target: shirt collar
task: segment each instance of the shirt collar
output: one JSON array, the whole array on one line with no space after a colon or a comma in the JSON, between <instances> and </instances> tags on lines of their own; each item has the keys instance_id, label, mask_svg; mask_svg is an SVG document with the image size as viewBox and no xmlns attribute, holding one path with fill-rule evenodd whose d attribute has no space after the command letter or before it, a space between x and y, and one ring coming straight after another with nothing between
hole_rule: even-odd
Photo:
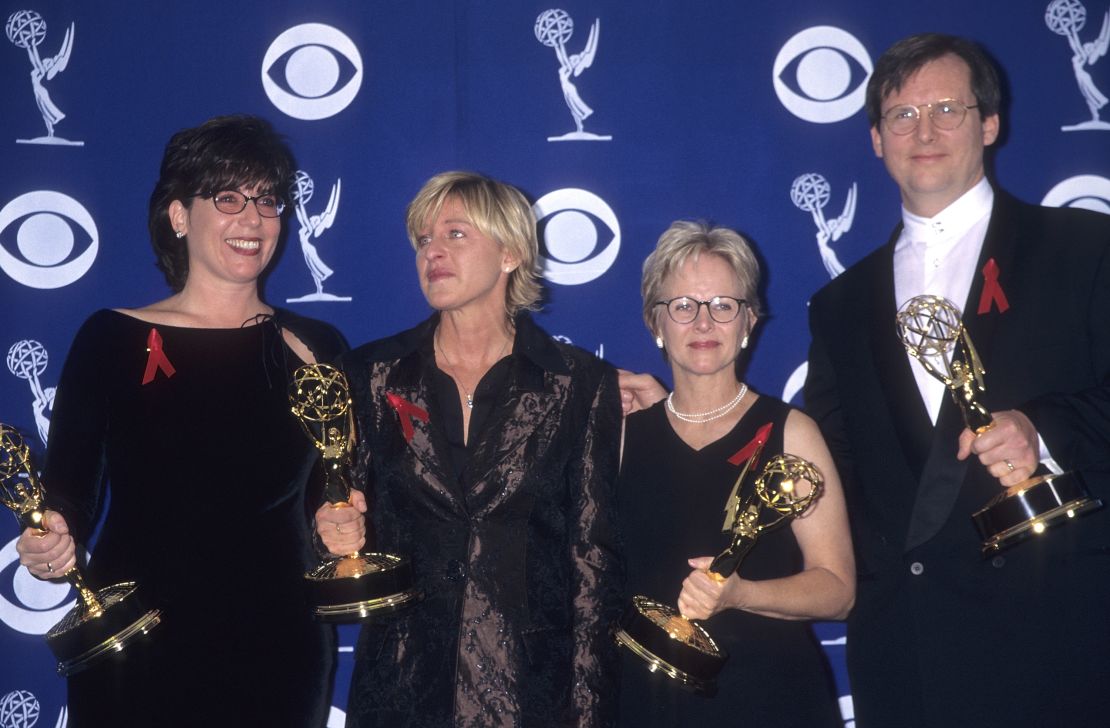
<instances>
[{"instance_id":1,"label":"shirt collar","mask_svg":"<svg viewBox=\"0 0 1110 728\"><path fill-rule=\"evenodd\" d=\"M567 374L569 370L556 344L546 332L538 326L527 312L519 312L514 320L515 332L513 355L523 357L540 369L555 374ZM402 345L402 355L418 350L422 356L433 356L433 336L441 314L437 313L422 324L406 334L406 343Z\"/></svg>"},{"instance_id":2,"label":"shirt collar","mask_svg":"<svg viewBox=\"0 0 1110 728\"><path fill-rule=\"evenodd\" d=\"M899 247L915 243L927 245L951 245L962 237L978 222L991 213L994 196L993 190L985 176L973 187L935 216L928 218L913 214L902 206L903 232L899 242Z\"/></svg>"}]
</instances>

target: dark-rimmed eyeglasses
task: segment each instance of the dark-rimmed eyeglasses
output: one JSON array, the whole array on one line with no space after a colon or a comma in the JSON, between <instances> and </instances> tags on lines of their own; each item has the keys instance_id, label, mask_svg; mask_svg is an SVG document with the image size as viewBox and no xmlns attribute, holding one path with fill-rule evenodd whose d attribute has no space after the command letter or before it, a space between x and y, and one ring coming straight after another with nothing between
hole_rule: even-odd
<instances>
[{"instance_id":1,"label":"dark-rimmed eyeglasses","mask_svg":"<svg viewBox=\"0 0 1110 728\"><path fill-rule=\"evenodd\" d=\"M960 127L966 118L969 109L977 109L978 105L967 105L955 99L942 99L935 102L921 105L901 105L890 108L881 116L886 127L892 134L905 135L917 130L923 110L927 110L931 123L939 129L949 131Z\"/></svg>"},{"instance_id":2,"label":"dark-rimmed eyeglasses","mask_svg":"<svg viewBox=\"0 0 1110 728\"><path fill-rule=\"evenodd\" d=\"M697 318L700 308L704 305L713 321L720 323L728 323L736 319L740 315L741 309L747 304L746 300L728 296L717 296L707 301L701 301L685 295L668 300L655 302L654 306L665 306L669 316L675 323L686 324L693 322Z\"/></svg>"},{"instance_id":3,"label":"dark-rimmed eyeglasses","mask_svg":"<svg viewBox=\"0 0 1110 728\"><path fill-rule=\"evenodd\" d=\"M244 210L249 202L253 202L259 215L268 218L277 218L283 213L286 203L280 196L272 193L254 196L249 196L235 190L225 190L212 193L201 193L192 196L212 199L215 208L222 213L232 215L238 214Z\"/></svg>"}]
</instances>

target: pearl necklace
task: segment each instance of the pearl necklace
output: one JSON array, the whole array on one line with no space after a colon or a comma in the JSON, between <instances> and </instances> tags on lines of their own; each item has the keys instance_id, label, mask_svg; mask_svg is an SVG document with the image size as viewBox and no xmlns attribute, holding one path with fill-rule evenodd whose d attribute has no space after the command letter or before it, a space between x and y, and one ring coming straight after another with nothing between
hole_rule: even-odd
<instances>
[{"instance_id":1,"label":"pearl necklace","mask_svg":"<svg viewBox=\"0 0 1110 728\"><path fill-rule=\"evenodd\" d=\"M667 396L666 408L677 418L682 421L694 424L701 424L721 418L733 410L740 402L748 391L748 385L744 383L733 400L718 408L703 413L691 414L678 412L673 405L673 392Z\"/></svg>"},{"instance_id":2,"label":"pearl necklace","mask_svg":"<svg viewBox=\"0 0 1110 728\"><path fill-rule=\"evenodd\" d=\"M454 366L447 357L446 353L438 344L437 338L433 338L434 348L438 350L449 370L448 373L456 382L463 391L468 409L473 409L474 404L473 395L456 375ZM508 337L494 360L495 364L501 359L513 337Z\"/></svg>"}]
</instances>

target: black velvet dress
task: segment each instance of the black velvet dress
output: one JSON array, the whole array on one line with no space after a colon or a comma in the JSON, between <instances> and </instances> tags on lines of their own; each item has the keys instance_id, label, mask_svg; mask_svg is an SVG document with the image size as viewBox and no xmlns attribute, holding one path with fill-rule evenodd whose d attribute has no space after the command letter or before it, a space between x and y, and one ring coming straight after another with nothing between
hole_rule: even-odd
<instances>
[{"instance_id":1,"label":"black velvet dress","mask_svg":"<svg viewBox=\"0 0 1110 728\"><path fill-rule=\"evenodd\" d=\"M716 555L727 546L728 537L721 533L724 506L740 469L727 461L752 440L765 423L773 423L759 466L783 450L783 429L790 407L777 400L761 395L729 434L696 452L677 436L667 419L663 401L626 419L625 444L618 489L628 571L627 599L637 594L675 606L683 581L689 573L688 558ZM718 694L711 698L697 696L662 674L648 672L647 664L623 647L620 725L630 728L674 728L678 726L765 728L841 726L832 676L820 646L806 622L780 620L737 610L726 610L701 623L730 657L718 678ZM802 555L788 523L763 535L740 567L741 576L755 580L787 576L802 570ZM751 477L742 498L751 491Z\"/></svg>"},{"instance_id":2,"label":"black velvet dress","mask_svg":"<svg viewBox=\"0 0 1110 728\"><path fill-rule=\"evenodd\" d=\"M162 609L162 623L148 636L116 657L69 678L69 728L116 726L324 726L329 708L335 648L333 630L312 620L304 598L302 575L314 562L309 522L320 496L306 497L306 482L316 460L312 445L290 413L287 395L289 375L301 362L283 342L277 323L293 331L321 361L335 357L345 345L338 333L326 325L282 312L268 322L236 329L200 329L155 325L106 309L91 316L76 336L63 371L53 414L44 478L49 506L63 513L82 551L102 519L86 574L92 587L136 580L147 604ZM157 354L147 351L156 328L168 366L157 367Z\"/></svg>"}]
</instances>

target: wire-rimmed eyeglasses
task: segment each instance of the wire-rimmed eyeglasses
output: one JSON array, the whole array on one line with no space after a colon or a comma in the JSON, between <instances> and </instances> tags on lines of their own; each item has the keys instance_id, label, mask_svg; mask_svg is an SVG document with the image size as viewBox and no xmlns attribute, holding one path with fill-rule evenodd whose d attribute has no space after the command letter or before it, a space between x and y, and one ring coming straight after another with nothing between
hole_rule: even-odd
<instances>
[{"instance_id":1,"label":"wire-rimmed eyeglasses","mask_svg":"<svg viewBox=\"0 0 1110 728\"><path fill-rule=\"evenodd\" d=\"M284 211L286 203L279 195L271 193L254 196L249 196L234 190L226 190L217 192L196 194L192 197L211 198L216 209L222 213L232 215L238 214L244 210L249 202L253 202L259 215L268 218L275 218L280 216Z\"/></svg>"},{"instance_id":2,"label":"wire-rimmed eyeglasses","mask_svg":"<svg viewBox=\"0 0 1110 728\"><path fill-rule=\"evenodd\" d=\"M931 123L939 129L949 131L960 127L966 118L969 109L977 109L978 105L967 105L955 99L948 98L926 104L916 105L909 104L894 106L883 113L882 119L889 131L897 135L906 135L917 129L923 110L927 110Z\"/></svg>"},{"instance_id":3,"label":"wire-rimmed eyeglasses","mask_svg":"<svg viewBox=\"0 0 1110 728\"><path fill-rule=\"evenodd\" d=\"M675 323L686 324L693 322L697 318L700 308L704 305L713 321L720 323L728 323L736 319L740 314L742 308L747 304L746 300L728 296L716 296L707 301L698 300L688 296L680 296L669 300L657 301L653 306L665 306L669 316Z\"/></svg>"}]
</instances>

